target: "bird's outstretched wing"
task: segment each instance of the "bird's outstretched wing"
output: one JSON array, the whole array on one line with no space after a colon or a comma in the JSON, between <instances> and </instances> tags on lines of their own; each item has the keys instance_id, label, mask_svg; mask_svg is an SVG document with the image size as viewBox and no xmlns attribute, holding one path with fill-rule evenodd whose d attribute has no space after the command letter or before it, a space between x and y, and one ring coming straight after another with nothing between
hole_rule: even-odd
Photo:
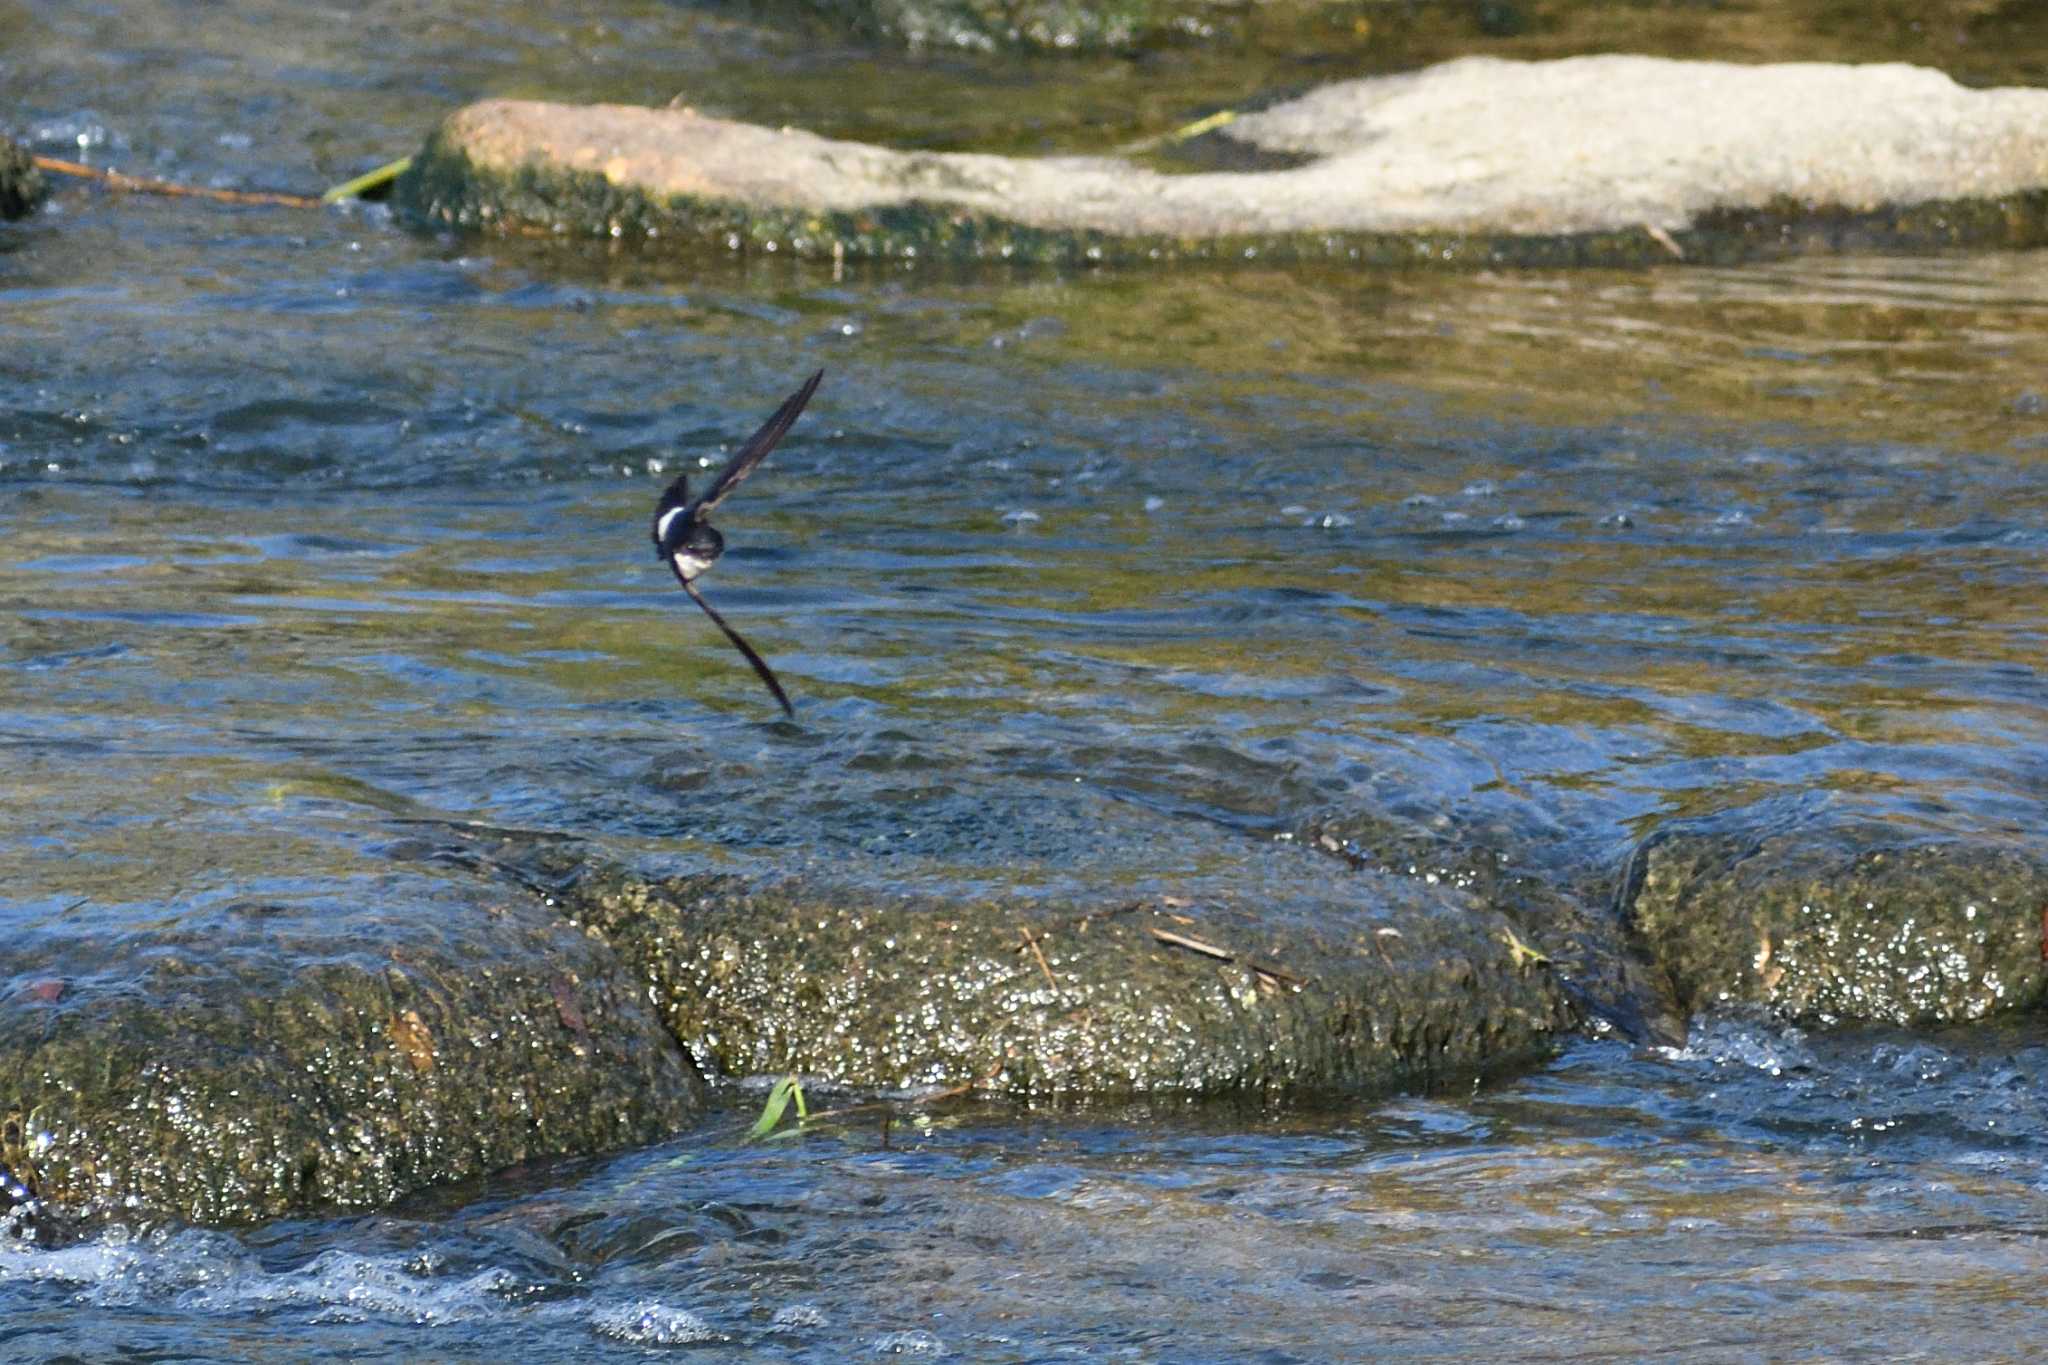
<instances>
[{"instance_id":1,"label":"bird's outstretched wing","mask_svg":"<svg viewBox=\"0 0 2048 1365\"><path fill-rule=\"evenodd\" d=\"M794 719L793 707L780 683L766 662L743 637L739 635L701 595L692 583L678 574L678 580L684 589L749 662L781 706L787 717Z\"/></svg>"},{"instance_id":2,"label":"bird's outstretched wing","mask_svg":"<svg viewBox=\"0 0 2048 1365\"><path fill-rule=\"evenodd\" d=\"M812 375L797 392L791 395L727 463L700 498L692 506L693 515L702 516L712 510L742 482L785 435L818 387L825 373L822 369ZM674 488L679 491L680 478Z\"/></svg>"}]
</instances>

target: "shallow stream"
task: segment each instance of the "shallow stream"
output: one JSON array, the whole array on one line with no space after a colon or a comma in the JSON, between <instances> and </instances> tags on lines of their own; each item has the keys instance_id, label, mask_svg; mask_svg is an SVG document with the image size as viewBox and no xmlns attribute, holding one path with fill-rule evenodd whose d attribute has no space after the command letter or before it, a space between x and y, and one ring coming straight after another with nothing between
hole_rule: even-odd
<instances>
[{"instance_id":1,"label":"shallow stream","mask_svg":"<svg viewBox=\"0 0 2048 1365\"><path fill-rule=\"evenodd\" d=\"M40 218L0 230L0 915L10 936L134 933L268 907L341 915L466 872L398 855L407 821L455 819L577 837L642 866L829 873L881 890L1061 898L1301 885L1301 822L1356 802L1509 821L1571 872L1609 865L1658 822L1776 798L2038 847L2048 821L2048 255L1821 259L1740 270L1432 275L857 272L422 238L372 208L297 214L68 190ZM2025 1358L2048 1326L2048 1032L2031 1019L1938 1036L1797 1032L1744 1015L1701 1019L1683 1053L1582 1041L1540 1071L1430 1098L1047 1110L968 1102L859 1111L795 1142L738 1144L759 1089L730 1088L721 1120L656 1149L523 1171L374 1217L102 1236L58 1252L0 1248L0 1354L20 1359L272 1359L281 1332L309 1359L635 1359L653 1345L717 1342L731 1359L822 1360L885 1352L980 1360L1430 1357ZM246 6L196 27L180 7L0 7L0 113L36 146L198 183L320 183L413 147L439 112L488 92L659 100L689 86L726 113L925 143L1065 144L1123 89L1134 121L1191 118L1207 61L1029 67L977 104L972 64L809 47L727 16L646 5L597 26L492 6L358 15ZM828 382L794 434L723 514L730 552L704 590L775 664L799 706L791 725L648 553L646 519L665 478L723 453L819 364Z\"/></svg>"}]
</instances>

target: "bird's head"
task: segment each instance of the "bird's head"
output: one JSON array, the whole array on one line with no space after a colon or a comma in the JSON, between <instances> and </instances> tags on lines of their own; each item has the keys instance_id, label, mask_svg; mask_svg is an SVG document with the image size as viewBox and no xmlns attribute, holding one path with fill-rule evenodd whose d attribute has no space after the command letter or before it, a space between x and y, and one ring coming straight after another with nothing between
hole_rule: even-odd
<instances>
[{"instance_id":1,"label":"bird's head","mask_svg":"<svg viewBox=\"0 0 2048 1365\"><path fill-rule=\"evenodd\" d=\"M681 553L700 561L707 563L718 558L723 551L724 543L721 533L707 522L687 517L678 537L677 544L670 554Z\"/></svg>"}]
</instances>

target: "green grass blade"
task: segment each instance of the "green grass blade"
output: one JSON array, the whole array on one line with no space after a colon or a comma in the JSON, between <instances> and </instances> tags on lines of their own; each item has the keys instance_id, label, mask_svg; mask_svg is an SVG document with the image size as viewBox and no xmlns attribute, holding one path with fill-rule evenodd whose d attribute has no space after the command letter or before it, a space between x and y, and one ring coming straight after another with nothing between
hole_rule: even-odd
<instances>
[{"instance_id":1,"label":"green grass blade","mask_svg":"<svg viewBox=\"0 0 2048 1365\"><path fill-rule=\"evenodd\" d=\"M800 1084L795 1076L785 1076L772 1086L761 1114L749 1131L749 1141L759 1141L768 1136L781 1121L793 1095L796 1099L800 1118L805 1116Z\"/></svg>"},{"instance_id":2,"label":"green grass blade","mask_svg":"<svg viewBox=\"0 0 2048 1365\"><path fill-rule=\"evenodd\" d=\"M321 203L330 205L348 198L361 196L365 192L387 184L409 169L412 159L408 156L386 164L355 178L329 188L321 196Z\"/></svg>"}]
</instances>

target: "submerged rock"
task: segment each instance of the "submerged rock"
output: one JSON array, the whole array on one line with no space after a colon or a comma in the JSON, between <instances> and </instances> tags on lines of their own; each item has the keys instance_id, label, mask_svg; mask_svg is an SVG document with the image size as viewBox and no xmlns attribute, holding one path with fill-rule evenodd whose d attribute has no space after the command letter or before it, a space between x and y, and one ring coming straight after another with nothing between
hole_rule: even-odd
<instances>
[{"instance_id":1,"label":"submerged rock","mask_svg":"<svg viewBox=\"0 0 2048 1365\"><path fill-rule=\"evenodd\" d=\"M965 153L910 153L702 116L690 110L489 100L455 112L434 133L395 193L415 219L443 227L677 241L808 256L1076 261L1238 257L1458 264L1727 258L1843 246L2034 245L2048 240L2048 89L1967 90L1937 71L1901 65L1741 65L1605 55L1534 63L1470 57L1408 75L1342 82L1236 120L1219 133L1258 152L1308 158L1292 169L1176 174L1112 157L1015 158Z\"/></svg>"},{"instance_id":2,"label":"submerged rock","mask_svg":"<svg viewBox=\"0 0 2048 1365\"><path fill-rule=\"evenodd\" d=\"M1651 837L1636 854L1627 893L1632 924L1689 1009L1753 1002L1797 1021L1930 1025L1982 1019L1995 1013L2038 1006L2048 987L2048 863L2023 849L1911 834L1892 822L1875 820L1769 830L1703 833L1680 830Z\"/></svg>"},{"instance_id":3,"label":"submerged rock","mask_svg":"<svg viewBox=\"0 0 2048 1365\"><path fill-rule=\"evenodd\" d=\"M10 139L0 135L0 220L24 217L38 207L47 193L46 181L27 150Z\"/></svg>"},{"instance_id":4,"label":"submerged rock","mask_svg":"<svg viewBox=\"0 0 2048 1365\"><path fill-rule=\"evenodd\" d=\"M1356 900L1240 906L1134 903L1052 916L1039 906L849 898L805 886L756 890L724 877L650 883L611 873L588 879L564 906L611 941L647 978L669 1027L709 1073L732 1075L793 1072L851 1087L978 1086L1027 1095L1205 1094L1425 1086L1533 1059L1572 1018L1551 976L1517 957L1505 920L1454 892L1387 879L1363 886Z\"/></svg>"},{"instance_id":5,"label":"submerged rock","mask_svg":"<svg viewBox=\"0 0 2048 1365\"><path fill-rule=\"evenodd\" d=\"M595 1152L654 1140L680 1130L696 1112L702 1086L609 950L529 907L514 911L424 900L334 931L341 914L297 919L287 910L243 904L201 921L109 943L95 938L15 940L0 962L8 983L0 1000L0 1156L34 1220L163 1216L214 1224L341 1207L378 1207L434 1184L480 1176L535 1158Z\"/></svg>"}]
</instances>

